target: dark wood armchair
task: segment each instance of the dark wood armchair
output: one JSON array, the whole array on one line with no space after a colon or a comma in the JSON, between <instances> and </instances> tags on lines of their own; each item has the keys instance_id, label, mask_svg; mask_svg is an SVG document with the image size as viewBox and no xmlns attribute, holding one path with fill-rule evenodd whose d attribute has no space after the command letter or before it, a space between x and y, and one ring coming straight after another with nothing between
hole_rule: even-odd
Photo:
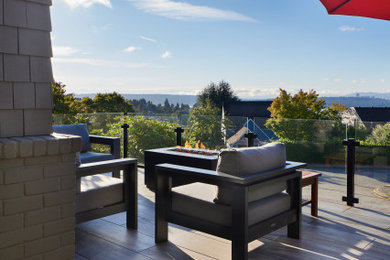
<instances>
[{"instance_id":1,"label":"dark wood armchair","mask_svg":"<svg viewBox=\"0 0 390 260\"><path fill-rule=\"evenodd\" d=\"M86 124L74 124L72 125L53 125L53 132L58 133L76 135L80 136L82 140L82 147L80 153L80 159L78 163L80 164L97 162L116 159L120 158L120 137L112 137L92 135L89 134ZM101 153L93 152L91 144L99 144L106 145L110 147L110 153ZM119 171L112 171L113 176L119 178Z\"/></svg>"},{"instance_id":2,"label":"dark wood armchair","mask_svg":"<svg viewBox=\"0 0 390 260\"><path fill-rule=\"evenodd\" d=\"M239 177L215 171L170 164L160 164L156 166L156 183L155 234L156 243L167 241L168 237L168 222L191 228L227 239L232 240L232 260L247 259L248 255L248 243L280 228L287 225L289 238L300 238L301 214L301 172L296 170L306 165L302 163L288 162L284 167L276 169ZM213 201L207 201L185 194L188 185L199 185L197 184L189 184L176 188L172 188L172 180L176 176L194 183L199 182L206 188L198 189L198 193L205 193L208 184L231 189L233 195L231 205L218 204Z\"/></svg>"},{"instance_id":3,"label":"dark wood armchair","mask_svg":"<svg viewBox=\"0 0 390 260\"><path fill-rule=\"evenodd\" d=\"M137 223L138 207L137 198L138 194L137 187L137 159L133 158L127 158L123 159L109 160L106 161L82 164L76 168L76 182L77 186L76 199L76 223L80 223L86 221L114 214L125 211L127 212L126 217L127 228L137 229ZM115 171L119 172L123 169L123 178L116 178L109 175L102 174L104 173Z\"/></svg>"}]
</instances>

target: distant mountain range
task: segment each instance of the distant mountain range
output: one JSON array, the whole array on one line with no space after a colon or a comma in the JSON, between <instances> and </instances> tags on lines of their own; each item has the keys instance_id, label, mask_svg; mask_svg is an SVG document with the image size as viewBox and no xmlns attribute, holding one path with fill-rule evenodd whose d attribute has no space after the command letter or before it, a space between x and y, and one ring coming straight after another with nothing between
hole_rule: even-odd
<instances>
[{"instance_id":1,"label":"distant mountain range","mask_svg":"<svg viewBox=\"0 0 390 260\"><path fill-rule=\"evenodd\" d=\"M390 107L390 93L380 93L369 92L365 93L354 93L346 96L336 97L320 97L325 100L328 106L334 103L342 104L348 107ZM136 99L138 100L143 98L147 101L150 101L154 104L164 104L166 98L169 102L169 103L173 104L180 103L187 104L193 106L196 102L196 95L183 95L161 94L122 94L125 98L129 100ZM76 98L81 98L87 96L93 98L96 94L76 94ZM245 100L250 100L248 99L242 99Z\"/></svg>"}]
</instances>

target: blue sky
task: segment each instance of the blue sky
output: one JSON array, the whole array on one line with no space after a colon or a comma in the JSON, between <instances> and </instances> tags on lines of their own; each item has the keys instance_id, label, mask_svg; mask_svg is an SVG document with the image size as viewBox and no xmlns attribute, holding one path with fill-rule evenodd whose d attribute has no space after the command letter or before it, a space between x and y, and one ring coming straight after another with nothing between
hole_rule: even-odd
<instances>
[{"instance_id":1,"label":"blue sky","mask_svg":"<svg viewBox=\"0 0 390 260\"><path fill-rule=\"evenodd\" d=\"M52 23L53 65L54 79L66 83L68 92L81 93L111 92L136 93L196 94L211 82L228 81L240 98L265 98L277 96L279 87L295 93L299 89L309 90L313 89L323 96L343 95L354 92L390 92L390 21L348 16L329 16L318 0L293 1L289 0L75 0L55 0L51 9Z\"/></svg>"}]
</instances>

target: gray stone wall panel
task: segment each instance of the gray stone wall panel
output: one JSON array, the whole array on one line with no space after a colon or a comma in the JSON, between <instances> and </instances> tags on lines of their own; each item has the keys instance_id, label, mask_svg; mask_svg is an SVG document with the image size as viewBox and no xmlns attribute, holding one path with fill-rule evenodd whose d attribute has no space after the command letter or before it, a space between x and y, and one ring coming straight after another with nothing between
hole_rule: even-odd
<instances>
[{"instance_id":1,"label":"gray stone wall panel","mask_svg":"<svg viewBox=\"0 0 390 260\"><path fill-rule=\"evenodd\" d=\"M35 95L36 99L35 104L36 102L36 108L41 109L52 109L53 107L52 94L52 90L50 82L45 84L36 84L35 89L36 93Z\"/></svg>"},{"instance_id":2,"label":"gray stone wall panel","mask_svg":"<svg viewBox=\"0 0 390 260\"><path fill-rule=\"evenodd\" d=\"M50 6L52 5L52 0L26 0L27 2L31 2L38 3Z\"/></svg>"},{"instance_id":3,"label":"gray stone wall panel","mask_svg":"<svg viewBox=\"0 0 390 260\"><path fill-rule=\"evenodd\" d=\"M0 24L3 24L4 23L3 18L3 12L4 14L3 9L3 2L4 4L3 0L0 0Z\"/></svg>"},{"instance_id":4,"label":"gray stone wall panel","mask_svg":"<svg viewBox=\"0 0 390 260\"><path fill-rule=\"evenodd\" d=\"M52 133L52 124L51 122L52 118L52 114L50 109L45 110L43 109L37 110L39 109L25 109L24 112L24 132L25 136L47 135L51 133Z\"/></svg>"},{"instance_id":5,"label":"gray stone wall panel","mask_svg":"<svg viewBox=\"0 0 390 260\"><path fill-rule=\"evenodd\" d=\"M14 97L14 108L17 109L34 109L35 107L35 87L33 83L14 83L13 85Z\"/></svg>"},{"instance_id":6,"label":"gray stone wall panel","mask_svg":"<svg viewBox=\"0 0 390 260\"><path fill-rule=\"evenodd\" d=\"M3 63L4 65L3 59L3 55L4 54L0 53L0 81L3 81L4 80L3 69Z\"/></svg>"},{"instance_id":7,"label":"gray stone wall panel","mask_svg":"<svg viewBox=\"0 0 390 260\"><path fill-rule=\"evenodd\" d=\"M13 93L12 84L10 83L4 82L0 82L0 109L13 109Z\"/></svg>"},{"instance_id":8,"label":"gray stone wall panel","mask_svg":"<svg viewBox=\"0 0 390 260\"><path fill-rule=\"evenodd\" d=\"M27 3L27 24L28 28L37 29L48 31L51 31L51 25L50 10L48 5L37 4L33 3Z\"/></svg>"},{"instance_id":9,"label":"gray stone wall panel","mask_svg":"<svg viewBox=\"0 0 390 260\"><path fill-rule=\"evenodd\" d=\"M4 80L6 81L19 82L28 82L30 81L30 77L29 56L13 55L4 54Z\"/></svg>"},{"instance_id":10,"label":"gray stone wall panel","mask_svg":"<svg viewBox=\"0 0 390 260\"><path fill-rule=\"evenodd\" d=\"M3 137L14 137L23 136L23 110L0 110L0 135Z\"/></svg>"},{"instance_id":11,"label":"gray stone wall panel","mask_svg":"<svg viewBox=\"0 0 390 260\"><path fill-rule=\"evenodd\" d=\"M13 0L4 0L4 24L7 25L21 27L26 27L27 25L26 5L27 5L25 1Z\"/></svg>"},{"instance_id":12,"label":"gray stone wall panel","mask_svg":"<svg viewBox=\"0 0 390 260\"><path fill-rule=\"evenodd\" d=\"M51 57L52 55L51 44L50 33L47 31L36 30L26 29L19 29L19 53L23 55L29 55L38 56Z\"/></svg>"},{"instance_id":13,"label":"gray stone wall panel","mask_svg":"<svg viewBox=\"0 0 390 260\"><path fill-rule=\"evenodd\" d=\"M17 30L17 29L13 27L4 26L0 26L0 52L4 53L13 54L17 54L18 52Z\"/></svg>"},{"instance_id":14,"label":"gray stone wall panel","mask_svg":"<svg viewBox=\"0 0 390 260\"><path fill-rule=\"evenodd\" d=\"M54 82L53 78L52 69L50 58L36 57L32 57L30 58L31 68L31 81L37 83L43 83Z\"/></svg>"}]
</instances>

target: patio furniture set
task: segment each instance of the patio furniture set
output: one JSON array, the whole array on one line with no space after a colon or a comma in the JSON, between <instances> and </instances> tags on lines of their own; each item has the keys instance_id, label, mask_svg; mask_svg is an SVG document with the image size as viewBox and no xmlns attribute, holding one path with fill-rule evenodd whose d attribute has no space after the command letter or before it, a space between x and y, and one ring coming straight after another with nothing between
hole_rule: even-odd
<instances>
[{"instance_id":1,"label":"patio furniture set","mask_svg":"<svg viewBox=\"0 0 390 260\"><path fill-rule=\"evenodd\" d=\"M312 185L312 199L304 204L312 203L312 215L317 217L318 181L319 174L307 172L303 173L298 170L306 164L286 161L285 146L279 142L259 147L228 149L208 156L164 149L145 151L145 180L148 187L155 191L155 243L168 241L168 223L173 223L224 238L232 241L232 259L248 259L248 243L287 225L287 236L299 239L301 227L301 208L302 204L301 191L302 186ZM81 135L83 142L83 148L80 155L81 163L77 168L76 222L78 223L126 211L127 228L137 229L137 159L132 158L116 159L119 154L119 138L111 138L90 136L85 125L74 125L69 127L55 126L55 130L62 133ZM104 155L89 152L90 146L88 141L98 141L111 146L111 153ZM196 196L200 189L203 193L212 194L206 201ZM123 169L123 179L119 174ZM112 171L112 176L105 174Z\"/></svg>"}]
</instances>

